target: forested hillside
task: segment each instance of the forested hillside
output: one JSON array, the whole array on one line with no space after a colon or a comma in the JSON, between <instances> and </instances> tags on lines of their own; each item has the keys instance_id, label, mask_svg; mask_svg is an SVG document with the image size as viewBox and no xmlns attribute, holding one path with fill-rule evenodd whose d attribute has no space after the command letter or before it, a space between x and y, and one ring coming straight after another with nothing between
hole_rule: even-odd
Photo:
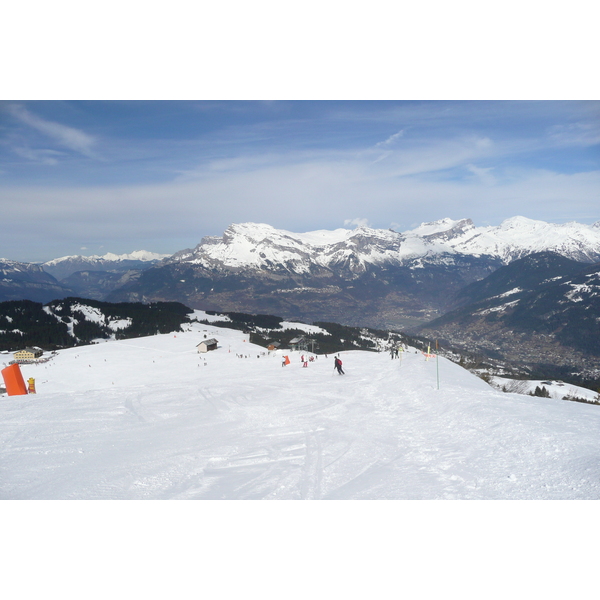
<instances>
[{"instance_id":1,"label":"forested hillside","mask_svg":"<svg viewBox=\"0 0 600 600\"><path fill-rule=\"evenodd\" d=\"M38 346L46 350L88 344L95 339L123 339L171 332L180 330L182 323L189 322L189 315L192 311L182 304L174 302L157 302L149 304L135 303L113 303L71 297L43 304L27 300L0 302L0 350L14 350L29 346Z\"/></svg>"}]
</instances>

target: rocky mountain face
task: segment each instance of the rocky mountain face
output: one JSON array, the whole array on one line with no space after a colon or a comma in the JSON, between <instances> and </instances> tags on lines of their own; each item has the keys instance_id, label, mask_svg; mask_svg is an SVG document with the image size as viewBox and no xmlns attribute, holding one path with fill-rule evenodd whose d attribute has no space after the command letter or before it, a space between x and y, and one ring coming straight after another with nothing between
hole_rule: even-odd
<instances>
[{"instance_id":1,"label":"rocky mountain face","mask_svg":"<svg viewBox=\"0 0 600 600\"><path fill-rule=\"evenodd\" d=\"M45 302L57 298L63 298L72 294L73 290L60 283L52 276L44 271L39 265L8 260L0 258L0 301L17 300L25 298L40 302Z\"/></svg>"},{"instance_id":2,"label":"rocky mountain face","mask_svg":"<svg viewBox=\"0 0 600 600\"><path fill-rule=\"evenodd\" d=\"M600 378L600 263L589 265L572 261L551 253L536 253L502 267L482 281L471 284L457 294L458 302L462 306L419 328L418 333L444 341L467 351L480 352L490 357L542 368L546 365L561 366L594 379Z\"/></svg>"},{"instance_id":3,"label":"rocky mountain face","mask_svg":"<svg viewBox=\"0 0 600 600\"><path fill-rule=\"evenodd\" d=\"M183 250L142 273L137 280L124 285L106 297L111 301L177 300L199 309L268 313L307 320L333 320L344 324L388 328L405 328L429 321L451 308L454 296L462 287L486 277L503 265L537 251L550 249L578 261L600 260L600 230L596 227L578 224L555 225L515 216L496 227L475 227L471 220L442 219L403 233L362 227L352 230L317 231L299 234L275 229L269 225L249 223L231 225L221 237L205 237L196 248Z\"/></svg>"}]
</instances>

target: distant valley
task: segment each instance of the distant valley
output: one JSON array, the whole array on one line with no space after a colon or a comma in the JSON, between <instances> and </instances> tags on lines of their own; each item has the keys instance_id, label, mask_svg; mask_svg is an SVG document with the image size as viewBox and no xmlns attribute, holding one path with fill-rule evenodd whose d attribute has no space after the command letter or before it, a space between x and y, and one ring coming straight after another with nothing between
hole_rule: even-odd
<instances>
[{"instance_id":1,"label":"distant valley","mask_svg":"<svg viewBox=\"0 0 600 600\"><path fill-rule=\"evenodd\" d=\"M583 379L600 381L600 263L588 265L567 259L555 253L546 252L533 254L500 268L491 275L462 289L454 298L454 303L460 306L429 323L413 329L413 333L437 339L459 350L476 353L521 367L528 373L541 376L556 375L558 370L568 375L576 373Z\"/></svg>"}]
</instances>

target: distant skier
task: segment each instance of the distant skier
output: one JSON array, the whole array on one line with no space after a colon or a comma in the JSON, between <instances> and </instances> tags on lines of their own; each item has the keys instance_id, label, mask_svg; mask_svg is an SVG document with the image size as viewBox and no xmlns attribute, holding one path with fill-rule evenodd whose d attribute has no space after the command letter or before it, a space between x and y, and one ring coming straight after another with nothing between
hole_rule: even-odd
<instances>
[{"instance_id":1,"label":"distant skier","mask_svg":"<svg viewBox=\"0 0 600 600\"><path fill-rule=\"evenodd\" d=\"M345 374L345 373L342 368L342 362L339 357L335 357L334 364L334 368L337 369L339 375L341 375Z\"/></svg>"}]
</instances>

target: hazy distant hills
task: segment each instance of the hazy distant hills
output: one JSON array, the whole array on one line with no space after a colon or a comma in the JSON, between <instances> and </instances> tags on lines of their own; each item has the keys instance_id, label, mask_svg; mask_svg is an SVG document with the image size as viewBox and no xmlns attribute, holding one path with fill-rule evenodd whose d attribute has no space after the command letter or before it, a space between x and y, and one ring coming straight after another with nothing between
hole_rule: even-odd
<instances>
[{"instance_id":1,"label":"hazy distant hills","mask_svg":"<svg viewBox=\"0 0 600 600\"><path fill-rule=\"evenodd\" d=\"M120 255L109 253L102 256L67 256L48 261L41 265L45 271L60 281L68 277L74 273L82 271L107 272L117 273L135 270L143 270L151 267L168 256L144 251L136 251L130 254Z\"/></svg>"},{"instance_id":2,"label":"hazy distant hills","mask_svg":"<svg viewBox=\"0 0 600 600\"><path fill-rule=\"evenodd\" d=\"M74 295L87 298L102 300L113 290L129 282L142 271L151 267L167 256L145 251L136 251L130 254L118 255L110 253L100 256L67 256L48 261L40 265L44 271L55 278L61 285L69 289L67 294L52 296L58 298L68 295Z\"/></svg>"},{"instance_id":3,"label":"hazy distant hills","mask_svg":"<svg viewBox=\"0 0 600 600\"><path fill-rule=\"evenodd\" d=\"M141 270L129 270L124 272L120 271L113 272L109 271L90 271L79 271L71 274L62 280L61 284L69 287L73 292L71 295L98 300L102 300L108 296L113 290L133 281L139 277Z\"/></svg>"},{"instance_id":4,"label":"hazy distant hills","mask_svg":"<svg viewBox=\"0 0 600 600\"><path fill-rule=\"evenodd\" d=\"M0 259L0 301L28 299L39 302L47 302L56 298L61 298L73 294L73 290L67 286L58 282L54 277L44 271L40 265Z\"/></svg>"}]
</instances>

